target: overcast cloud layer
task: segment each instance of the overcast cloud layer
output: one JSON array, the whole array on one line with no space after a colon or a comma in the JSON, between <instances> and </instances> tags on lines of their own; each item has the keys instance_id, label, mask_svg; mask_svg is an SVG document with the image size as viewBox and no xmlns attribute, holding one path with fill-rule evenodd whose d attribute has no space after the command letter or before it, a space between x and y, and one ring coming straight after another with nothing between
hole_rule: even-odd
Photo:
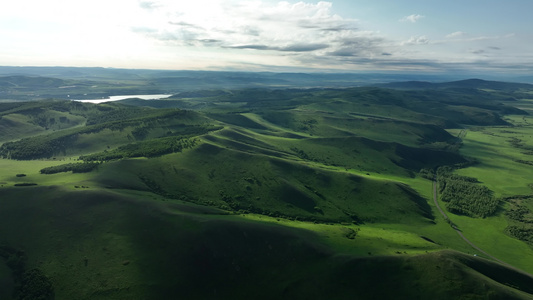
<instances>
[{"instance_id":1,"label":"overcast cloud layer","mask_svg":"<svg viewBox=\"0 0 533 300\"><path fill-rule=\"evenodd\" d=\"M413 71L496 70L531 71L533 63L531 35L514 31L512 27L487 25L487 29L481 31L473 13L470 20L446 20L434 10L412 6L397 15L383 8L383 14L367 15L362 1L302 2L204 0L186 1L160 0L156 1L98 0L87 2L54 0L48 1L16 0L0 12L0 34L4 45L0 51L0 65L68 65L179 69L289 70L390 71ZM336 3L351 8L345 11L335 10ZM500 22L506 21L503 15Z\"/></svg>"}]
</instances>

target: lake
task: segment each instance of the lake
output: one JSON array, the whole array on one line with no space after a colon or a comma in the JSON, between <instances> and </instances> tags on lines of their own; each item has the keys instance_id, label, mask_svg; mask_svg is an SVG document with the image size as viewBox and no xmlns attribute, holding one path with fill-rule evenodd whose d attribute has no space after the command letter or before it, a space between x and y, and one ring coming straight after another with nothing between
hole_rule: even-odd
<instances>
[{"instance_id":1,"label":"lake","mask_svg":"<svg viewBox=\"0 0 533 300\"><path fill-rule=\"evenodd\" d=\"M93 103L101 103L113 101L117 101L126 99L131 98L137 98L145 100L153 100L165 98L172 96L172 94L153 94L149 95L125 95L109 96L109 98L94 99L82 100L72 100L75 101Z\"/></svg>"}]
</instances>

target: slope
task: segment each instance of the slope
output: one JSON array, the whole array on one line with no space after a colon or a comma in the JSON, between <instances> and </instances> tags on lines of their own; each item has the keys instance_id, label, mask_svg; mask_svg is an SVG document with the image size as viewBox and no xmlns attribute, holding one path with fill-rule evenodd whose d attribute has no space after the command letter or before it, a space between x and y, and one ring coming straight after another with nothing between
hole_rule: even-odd
<instances>
[{"instance_id":1,"label":"slope","mask_svg":"<svg viewBox=\"0 0 533 300\"><path fill-rule=\"evenodd\" d=\"M239 220L213 209L170 202L162 202L160 198L132 193L125 194L94 189L75 191L57 187L4 189L0 214L0 231L4 245L24 251L27 261L24 269L39 268L47 279L53 283L56 299L166 299L179 298L260 299L284 298L299 299L331 297L337 299L352 299L355 294L360 299L391 298L400 299L466 297L483 300L488 295L495 298L520 299L531 299L532 279L485 260L449 251L416 256L369 257L336 256L332 250L316 244L314 234L285 227Z\"/></svg>"}]
</instances>

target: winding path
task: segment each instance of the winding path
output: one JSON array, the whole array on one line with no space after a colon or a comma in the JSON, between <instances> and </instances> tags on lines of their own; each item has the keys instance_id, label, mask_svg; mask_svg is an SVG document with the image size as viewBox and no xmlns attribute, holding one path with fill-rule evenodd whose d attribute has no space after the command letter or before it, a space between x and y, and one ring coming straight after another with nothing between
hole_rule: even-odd
<instances>
[{"instance_id":1,"label":"winding path","mask_svg":"<svg viewBox=\"0 0 533 300\"><path fill-rule=\"evenodd\" d=\"M463 234L456 226L452 224L452 228L456 231L461 238L472 247L481 253L507 267L523 274L525 274L531 277L533 277L533 275L523 271L497 258L489 254L477 246L463 235ZM445 220L449 220L448 216L447 215L439 205L437 198L437 185L436 180L433 180L433 198L435 205L444 218Z\"/></svg>"}]
</instances>

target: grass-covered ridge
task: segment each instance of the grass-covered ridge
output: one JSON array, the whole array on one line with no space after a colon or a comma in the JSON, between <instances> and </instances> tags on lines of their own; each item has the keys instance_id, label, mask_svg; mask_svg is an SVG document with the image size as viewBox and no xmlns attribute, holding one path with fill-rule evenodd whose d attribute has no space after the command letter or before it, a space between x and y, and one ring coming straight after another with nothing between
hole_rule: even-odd
<instances>
[{"instance_id":1,"label":"grass-covered ridge","mask_svg":"<svg viewBox=\"0 0 533 300\"><path fill-rule=\"evenodd\" d=\"M86 119L85 126L79 126L51 132L47 134L41 134L14 141L6 142L0 146L0 156L12 159L25 160L29 159L50 158L56 156L67 156L86 153L88 147L102 151L113 146L117 146L135 141L172 136L190 136L202 134L218 128L213 125L208 124L204 117L192 112L175 109L161 110L134 108L119 105L95 106L82 105L81 108L90 107L86 109L81 109L76 105L64 102L60 102L50 107L46 102L38 111L44 110L48 113L58 110L57 106L76 116L80 115Z\"/></svg>"},{"instance_id":2,"label":"grass-covered ridge","mask_svg":"<svg viewBox=\"0 0 533 300\"><path fill-rule=\"evenodd\" d=\"M37 282L49 280L57 299L163 299L171 297L196 298L350 298L357 294L361 299L386 298L472 298L531 299L532 277L490 260L492 256L529 273L533 272L533 252L530 247L531 191L531 121L529 100L519 100L526 87L490 90L481 82L470 82L465 86L446 86L400 90L375 87L336 89L219 89L178 92L169 99L153 101L131 100L97 105L66 101L50 101L0 104L0 131L10 135L0 135L0 188L0 245L26 254L24 271ZM0 291L0 297L22 290L11 268L0 259L0 271L10 291ZM436 174L440 190L434 203L432 184ZM479 252L459 236L454 228L483 251ZM444 173L436 169L443 166L461 166ZM157 84L175 82L175 78L157 80ZM447 209L445 220L436 205Z\"/></svg>"},{"instance_id":3,"label":"grass-covered ridge","mask_svg":"<svg viewBox=\"0 0 533 300\"><path fill-rule=\"evenodd\" d=\"M329 222L427 222L433 217L427 204L418 194L409 188L396 183L306 166L280 159L228 150L209 144L202 144L196 148L182 153L149 160L125 161L109 164L96 179L104 185L109 179L108 174L115 174L131 164L129 171L141 178L149 189L164 196L246 213L258 213L273 216L312 221ZM127 179L122 185L128 185L132 182ZM119 184L116 178L114 184Z\"/></svg>"},{"instance_id":4,"label":"grass-covered ridge","mask_svg":"<svg viewBox=\"0 0 533 300\"><path fill-rule=\"evenodd\" d=\"M345 298L357 293L363 300L376 297L409 299L415 297L446 297L467 294L481 298L489 294L503 298L527 299L532 279L480 258L448 251L422 255L368 256L364 257L336 256L332 250L317 243L315 234L278 225L237 220L216 210L175 203L142 200L142 196L127 196L107 191L62 191L57 189L42 188L35 193L4 190L5 199L10 199L14 196L25 196L22 200L3 200L4 209L0 213L0 223L14 225L13 229L0 228L4 240L26 251L29 265L39 265L43 273L52 278L56 299L70 298L87 299L128 299L167 298L170 294L198 298L209 298L216 292L220 298L273 297L287 293L293 297L326 297ZM19 234L42 230L50 233L39 237ZM61 247L64 242L77 247ZM523 291L513 290L507 286L513 286Z\"/></svg>"}]
</instances>

